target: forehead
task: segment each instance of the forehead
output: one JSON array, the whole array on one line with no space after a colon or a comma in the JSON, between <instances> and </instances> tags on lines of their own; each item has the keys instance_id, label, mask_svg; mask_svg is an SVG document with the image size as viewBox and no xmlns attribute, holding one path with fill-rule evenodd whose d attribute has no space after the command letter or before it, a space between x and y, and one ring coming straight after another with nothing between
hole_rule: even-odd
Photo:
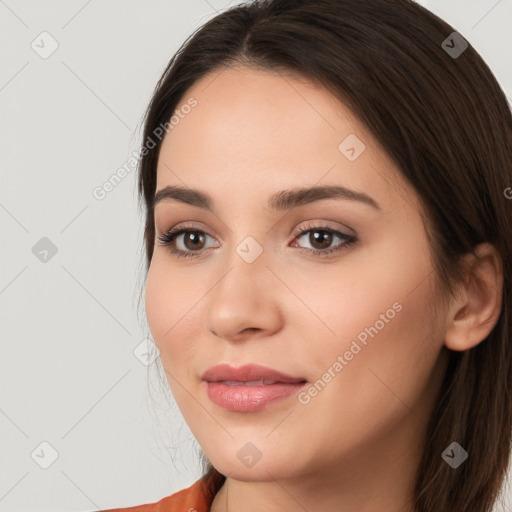
<instances>
[{"instance_id":1,"label":"forehead","mask_svg":"<svg viewBox=\"0 0 512 512\"><path fill-rule=\"evenodd\" d=\"M296 147L308 149L301 144L307 139L309 148L324 139L326 147L345 133L357 133L361 139L368 139L369 135L364 127L349 110L322 86L304 78L286 73L238 66L213 71L194 84L185 94L181 101L181 106L193 97L198 104L189 114L180 117L180 125L173 128L172 135L189 136L191 131L200 145L230 146L230 142L244 142L245 152L257 147L263 149L267 157L275 145L269 142L280 141L280 151Z\"/></svg>"},{"instance_id":2,"label":"forehead","mask_svg":"<svg viewBox=\"0 0 512 512\"><path fill-rule=\"evenodd\" d=\"M348 108L323 87L302 77L272 71L241 67L219 69L207 75L193 85L185 94L176 110L178 121L164 138L159 157L157 173L157 190L167 185L182 185L225 193L246 194L247 198L260 194L271 195L274 190L318 184L336 184L364 191L379 198L379 202L385 210L407 195L414 204L414 192L408 186L387 154L365 127ZM195 106L191 109L182 107L192 101Z\"/></svg>"}]
</instances>

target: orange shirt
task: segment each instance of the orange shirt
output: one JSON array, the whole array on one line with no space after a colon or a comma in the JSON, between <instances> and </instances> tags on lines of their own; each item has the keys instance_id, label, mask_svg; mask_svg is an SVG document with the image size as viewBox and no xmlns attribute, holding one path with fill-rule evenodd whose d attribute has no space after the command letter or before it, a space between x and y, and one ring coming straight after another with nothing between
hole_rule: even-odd
<instances>
[{"instance_id":1,"label":"orange shirt","mask_svg":"<svg viewBox=\"0 0 512 512\"><path fill-rule=\"evenodd\" d=\"M125 508L120 508L104 510L99 512L208 512L214 497L208 490L202 478L189 487L169 496L165 497L159 501L154 503Z\"/></svg>"}]
</instances>

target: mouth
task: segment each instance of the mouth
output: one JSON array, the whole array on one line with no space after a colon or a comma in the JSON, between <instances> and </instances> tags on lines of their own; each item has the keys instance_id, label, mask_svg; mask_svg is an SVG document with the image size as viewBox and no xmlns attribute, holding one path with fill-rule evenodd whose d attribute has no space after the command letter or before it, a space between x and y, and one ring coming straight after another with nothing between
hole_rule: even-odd
<instances>
[{"instance_id":1,"label":"mouth","mask_svg":"<svg viewBox=\"0 0 512 512\"><path fill-rule=\"evenodd\" d=\"M202 380L206 383L208 396L211 401L223 409L233 412L254 412L262 409L272 402L284 399L298 392L308 381L302 377L294 377L263 366L255 365L248 365L237 368L224 364L215 366L207 370L202 376Z\"/></svg>"},{"instance_id":2,"label":"mouth","mask_svg":"<svg viewBox=\"0 0 512 512\"><path fill-rule=\"evenodd\" d=\"M243 385L248 386L259 386L270 385L278 383L282 383L280 382L271 380L259 379L261 380L247 381L215 381L231 386L239 386Z\"/></svg>"}]
</instances>

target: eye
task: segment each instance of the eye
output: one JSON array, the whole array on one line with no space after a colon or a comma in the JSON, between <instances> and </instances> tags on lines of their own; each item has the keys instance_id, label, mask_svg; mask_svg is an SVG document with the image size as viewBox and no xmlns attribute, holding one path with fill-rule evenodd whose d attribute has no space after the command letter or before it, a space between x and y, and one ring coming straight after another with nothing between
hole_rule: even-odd
<instances>
[{"instance_id":1,"label":"eye","mask_svg":"<svg viewBox=\"0 0 512 512\"><path fill-rule=\"evenodd\" d=\"M205 244L206 237L213 238L203 231L193 227L181 226L183 227L169 229L169 231L158 237L158 239L161 245L169 248L170 252L178 257L196 257L200 255L205 248L204 244ZM180 241L181 235L185 235L183 239ZM178 248L179 244L182 248Z\"/></svg>"},{"instance_id":2,"label":"eye","mask_svg":"<svg viewBox=\"0 0 512 512\"><path fill-rule=\"evenodd\" d=\"M339 251L347 248L356 242L356 237L353 235L346 234L327 226L319 226L309 225L302 228L299 232L294 234L295 239L305 238L306 242L313 246L311 248L305 247L301 247L302 251L308 253L316 255L324 255ZM336 244L334 247L330 247L336 238L340 239L341 243Z\"/></svg>"}]
</instances>

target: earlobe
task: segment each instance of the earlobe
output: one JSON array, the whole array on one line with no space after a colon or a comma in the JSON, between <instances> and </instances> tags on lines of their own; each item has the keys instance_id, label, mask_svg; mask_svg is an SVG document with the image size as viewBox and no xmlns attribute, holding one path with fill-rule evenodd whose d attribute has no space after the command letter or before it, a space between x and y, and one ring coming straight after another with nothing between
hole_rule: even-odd
<instances>
[{"instance_id":1,"label":"earlobe","mask_svg":"<svg viewBox=\"0 0 512 512\"><path fill-rule=\"evenodd\" d=\"M496 324L501 311L502 299L503 275L502 260L496 248L491 243L483 243L478 245L473 253L466 255L463 262L466 266L464 281L460 286L459 290L448 311L447 326L445 337L445 344L447 348L457 351L462 351L470 349L486 339Z\"/></svg>"}]
</instances>

